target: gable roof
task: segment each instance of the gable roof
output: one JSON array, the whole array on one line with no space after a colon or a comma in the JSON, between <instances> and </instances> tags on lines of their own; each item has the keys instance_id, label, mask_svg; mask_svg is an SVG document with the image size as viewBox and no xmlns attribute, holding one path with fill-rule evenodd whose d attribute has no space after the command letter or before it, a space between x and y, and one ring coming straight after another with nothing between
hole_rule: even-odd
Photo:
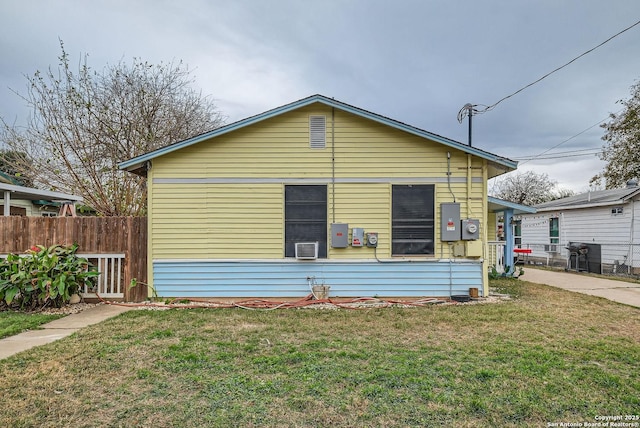
<instances>
[{"instance_id":1,"label":"gable roof","mask_svg":"<svg viewBox=\"0 0 640 428\"><path fill-rule=\"evenodd\" d=\"M208 139L229 133L233 131L297 109L316 103L320 103L391 127L414 135L440 143L444 145L487 160L501 172L495 175L517 169L517 162L447 138L412 126L395 120L321 95L317 94L267 111L190 138L130 159L119 164L119 168L127 171L146 176L146 163L155 158L198 143Z\"/></svg>"},{"instance_id":2,"label":"gable roof","mask_svg":"<svg viewBox=\"0 0 640 428\"><path fill-rule=\"evenodd\" d=\"M535 205L538 212L545 211L550 211L562 209L572 209L585 208L623 204L640 193L640 187L637 186L633 187L627 187L619 189L610 189L584 193L548 202Z\"/></svg>"}]
</instances>

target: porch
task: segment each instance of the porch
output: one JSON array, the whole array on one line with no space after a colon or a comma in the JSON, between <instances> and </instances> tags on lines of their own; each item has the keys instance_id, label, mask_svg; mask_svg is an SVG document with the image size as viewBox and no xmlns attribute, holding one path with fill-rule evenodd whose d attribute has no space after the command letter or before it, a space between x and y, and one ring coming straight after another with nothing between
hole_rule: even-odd
<instances>
[{"instance_id":1,"label":"porch","mask_svg":"<svg viewBox=\"0 0 640 428\"><path fill-rule=\"evenodd\" d=\"M514 215L528 213L536 213L535 208L503 200L489 196L488 201L489 214L490 212L495 220L495 225L490 225L488 232L487 264L490 270L495 268L498 273L504 273L507 266L512 268L516 261L525 261L532 250L516 244L515 235L516 237Z\"/></svg>"},{"instance_id":2,"label":"porch","mask_svg":"<svg viewBox=\"0 0 640 428\"><path fill-rule=\"evenodd\" d=\"M527 264L529 256L532 252L532 249L527 247L518 248L514 248L512 258L507 260L505 259L506 255L506 248L507 246L505 241L489 241L488 243L487 262L490 269L495 268L498 273L504 273L506 266L512 267L518 264Z\"/></svg>"}]
</instances>

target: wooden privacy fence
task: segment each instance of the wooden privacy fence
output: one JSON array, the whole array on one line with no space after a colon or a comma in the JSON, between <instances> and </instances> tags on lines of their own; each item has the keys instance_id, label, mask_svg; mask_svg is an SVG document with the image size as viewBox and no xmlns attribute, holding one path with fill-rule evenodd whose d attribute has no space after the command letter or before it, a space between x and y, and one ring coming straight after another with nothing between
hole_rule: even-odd
<instances>
[{"instance_id":1,"label":"wooden privacy fence","mask_svg":"<svg viewBox=\"0 0 640 428\"><path fill-rule=\"evenodd\" d=\"M0 216L0 253L22 253L34 245L52 246L56 244L66 246L78 243L78 255L90 255L97 260L101 254L109 257L118 256L118 272L113 271L113 267L109 266L109 272L105 272L104 278L114 282L117 277L121 283L116 287L115 283L110 287L111 293L117 289L122 296L123 300L132 302L141 301L147 298L147 288L144 284L147 280L147 217L24 217L14 216L4 217ZM136 279L138 284L135 288L128 287L132 279Z\"/></svg>"}]
</instances>

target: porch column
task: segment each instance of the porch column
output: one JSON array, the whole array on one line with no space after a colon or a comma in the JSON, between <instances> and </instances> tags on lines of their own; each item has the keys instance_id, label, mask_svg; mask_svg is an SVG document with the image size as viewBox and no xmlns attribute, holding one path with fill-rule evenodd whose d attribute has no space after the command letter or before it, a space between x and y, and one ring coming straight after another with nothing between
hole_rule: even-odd
<instances>
[{"instance_id":1,"label":"porch column","mask_svg":"<svg viewBox=\"0 0 640 428\"><path fill-rule=\"evenodd\" d=\"M513 219L513 209L508 208L504 210L504 223L505 243L504 250L505 254L504 261L505 266L509 266L512 272L514 267L514 237L512 221Z\"/></svg>"},{"instance_id":2,"label":"porch column","mask_svg":"<svg viewBox=\"0 0 640 428\"><path fill-rule=\"evenodd\" d=\"M6 190L4 192L4 216L10 216L10 191Z\"/></svg>"}]
</instances>

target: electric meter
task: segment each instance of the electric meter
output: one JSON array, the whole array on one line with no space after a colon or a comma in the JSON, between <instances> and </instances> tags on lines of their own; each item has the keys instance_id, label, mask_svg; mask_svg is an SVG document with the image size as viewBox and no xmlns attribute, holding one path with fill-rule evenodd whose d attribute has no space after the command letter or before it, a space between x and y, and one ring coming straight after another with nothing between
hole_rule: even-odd
<instances>
[{"instance_id":1,"label":"electric meter","mask_svg":"<svg viewBox=\"0 0 640 428\"><path fill-rule=\"evenodd\" d=\"M377 247L378 239L378 234L374 232L369 232L371 233L367 233L367 236L366 243L368 247Z\"/></svg>"},{"instance_id":2,"label":"electric meter","mask_svg":"<svg viewBox=\"0 0 640 428\"><path fill-rule=\"evenodd\" d=\"M461 222L462 228L461 226L462 232L462 240L479 240L479 228L480 224L478 219L466 219Z\"/></svg>"}]
</instances>

